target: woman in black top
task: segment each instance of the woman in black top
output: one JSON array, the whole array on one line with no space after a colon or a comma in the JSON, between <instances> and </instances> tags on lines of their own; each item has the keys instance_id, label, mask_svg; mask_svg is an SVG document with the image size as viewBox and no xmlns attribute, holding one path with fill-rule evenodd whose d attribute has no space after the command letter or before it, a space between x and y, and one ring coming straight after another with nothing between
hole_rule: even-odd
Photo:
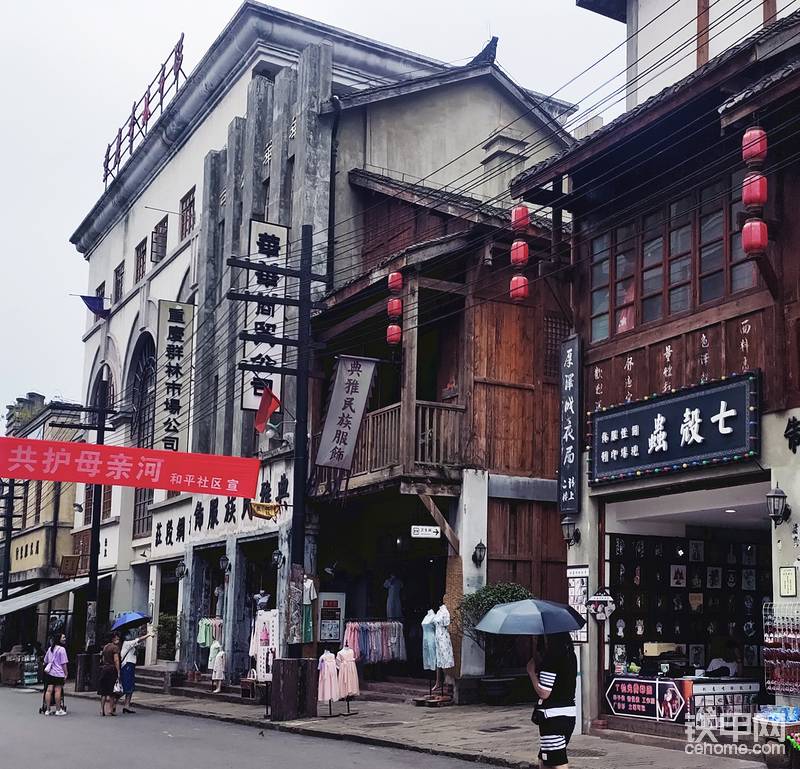
<instances>
[{"instance_id":1,"label":"woman in black top","mask_svg":"<svg viewBox=\"0 0 800 769\"><path fill-rule=\"evenodd\" d=\"M545 644L545 653L538 667L534 657L528 662L527 670L539 700L536 711L540 734L540 746L539 757L540 765L548 767L569 767L566 749L575 727L576 718L575 697L577 665L572 638L568 632L543 637Z\"/></svg>"}]
</instances>

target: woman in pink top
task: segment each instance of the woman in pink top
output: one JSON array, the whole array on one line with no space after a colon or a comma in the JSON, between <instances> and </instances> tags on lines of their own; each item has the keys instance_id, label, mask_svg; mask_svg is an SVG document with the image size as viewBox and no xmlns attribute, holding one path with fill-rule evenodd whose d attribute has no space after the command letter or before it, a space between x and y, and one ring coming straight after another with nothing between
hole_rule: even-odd
<instances>
[{"instance_id":1,"label":"woman in pink top","mask_svg":"<svg viewBox=\"0 0 800 769\"><path fill-rule=\"evenodd\" d=\"M53 636L50 641L50 645L44 657L45 672L47 688L45 698L48 708L44 715L53 715L62 716L66 715L62 702L63 688L67 674L68 658L65 648L60 644L58 636ZM57 710L53 711L55 703L59 704Z\"/></svg>"}]
</instances>

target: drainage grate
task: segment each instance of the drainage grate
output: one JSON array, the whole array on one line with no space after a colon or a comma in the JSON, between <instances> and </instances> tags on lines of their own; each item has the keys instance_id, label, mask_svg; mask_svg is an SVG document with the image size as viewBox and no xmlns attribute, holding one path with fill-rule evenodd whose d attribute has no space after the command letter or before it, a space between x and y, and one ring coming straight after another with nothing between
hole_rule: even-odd
<instances>
[{"instance_id":1,"label":"drainage grate","mask_svg":"<svg viewBox=\"0 0 800 769\"><path fill-rule=\"evenodd\" d=\"M375 728L381 728L403 726L406 722L383 722L379 723L374 723L360 724L361 728L368 728L366 729Z\"/></svg>"},{"instance_id":2,"label":"drainage grate","mask_svg":"<svg viewBox=\"0 0 800 769\"><path fill-rule=\"evenodd\" d=\"M520 726L505 726L501 725L502 726L489 727L476 730L482 733L496 733L520 729Z\"/></svg>"}]
</instances>

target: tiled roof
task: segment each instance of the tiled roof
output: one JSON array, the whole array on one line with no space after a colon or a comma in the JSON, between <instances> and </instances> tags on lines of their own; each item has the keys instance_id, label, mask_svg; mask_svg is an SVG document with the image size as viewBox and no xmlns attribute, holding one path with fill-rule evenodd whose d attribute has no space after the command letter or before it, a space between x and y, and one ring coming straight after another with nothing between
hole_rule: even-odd
<instances>
[{"instance_id":1,"label":"tiled roof","mask_svg":"<svg viewBox=\"0 0 800 769\"><path fill-rule=\"evenodd\" d=\"M720 106L718 111L721 115L740 105L800 71L800 57L790 60L766 74L746 88L729 98Z\"/></svg>"},{"instance_id":2,"label":"tiled roof","mask_svg":"<svg viewBox=\"0 0 800 769\"><path fill-rule=\"evenodd\" d=\"M773 23L716 56L687 76L661 91L593 133L576 142L570 147L533 166L516 176L511 182L512 188L540 175L548 169L571 155L603 137L639 119L649 111L669 100L711 74L742 53L800 23L800 9ZM796 42L800 43L800 37Z\"/></svg>"}]
</instances>

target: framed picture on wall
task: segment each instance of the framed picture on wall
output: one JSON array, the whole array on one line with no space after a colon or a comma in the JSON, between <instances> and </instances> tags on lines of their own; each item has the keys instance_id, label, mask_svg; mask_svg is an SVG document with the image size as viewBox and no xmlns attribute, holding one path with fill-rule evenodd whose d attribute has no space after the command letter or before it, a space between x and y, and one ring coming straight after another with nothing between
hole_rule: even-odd
<instances>
[{"instance_id":1,"label":"framed picture on wall","mask_svg":"<svg viewBox=\"0 0 800 769\"><path fill-rule=\"evenodd\" d=\"M706 587L712 589L720 589L722 586L722 567L708 567L706 573Z\"/></svg>"},{"instance_id":2,"label":"framed picture on wall","mask_svg":"<svg viewBox=\"0 0 800 769\"><path fill-rule=\"evenodd\" d=\"M690 667L699 668L703 668L705 664L705 646L702 644L689 644L689 663Z\"/></svg>"},{"instance_id":3,"label":"framed picture on wall","mask_svg":"<svg viewBox=\"0 0 800 769\"><path fill-rule=\"evenodd\" d=\"M756 570L751 568L746 568L742 570L742 590L749 591L754 591L756 588Z\"/></svg>"},{"instance_id":4,"label":"framed picture on wall","mask_svg":"<svg viewBox=\"0 0 800 769\"><path fill-rule=\"evenodd\" d=\"M748 566L752 566L756 564L757 556L757 551L755 546L751 544L742 544L742 564Z\"/></svg>"},{"instance_id":5,"label":"framed picture on wall","mask_svg":"<svg viewBox=\"0 0 800 769\"><path fill-rule=\"evenodd\" d=\"M689 562L704 562L704 555L705 543L701 540L690 540L689 545Z\"/></svg>"},{"instance_id":6,"label":"framed picture on wall","mask_svg":"<svg viewBox=\"0 0 800 769\"><path fill-rule=\"evenodd\" d=\"M790 566L788 567L780 567L779 572L779 577L780 597L797 597L796 571L796 567Z\"/></svg>"},{"instance_id":7,"label":"framed picture on wall","mask_svg":"<svg viewBox=\"0 0 800 769\"><path fill-rule=\"evenodd\" d=\"M687 584L687 573L686 566L682 564L674 564L670 566L670 586L674 588L684 588Z\"/></svg>"}]
</instances>

